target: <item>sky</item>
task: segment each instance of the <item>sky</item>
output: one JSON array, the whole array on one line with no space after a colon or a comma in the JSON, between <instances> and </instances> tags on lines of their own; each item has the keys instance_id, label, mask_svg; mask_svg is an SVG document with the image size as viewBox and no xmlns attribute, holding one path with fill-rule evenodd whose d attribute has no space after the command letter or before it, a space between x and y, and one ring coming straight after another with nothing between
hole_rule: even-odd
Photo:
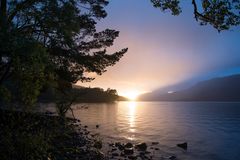
<instances>
[{"instance_id":1,"label":"sky","mask_svg":"<svg viewBox=\"0 0 240 160\"><path fill-rule=\"evenodd\" d=\"M115 66L107 68L107 72L100 76L94 76L95 80L89 83L83 83L79 82L78 85L94 87L100 87L105 89L110 88L117 89L119 95L126 95L133 92L138 93L150 92L159 88L184 83L184 82L193 83L206 79L240 73L240 34L239 29L234 28L229 31L225 31L218 33L212 26L200 26L195 20L193 14L193 9L190 1L184 1L181 15L177 16L172 16L169 12L163 13L158 9L153 7L150 0L111 0L106 9L108 16L97 24L97 29L100 31L108 28L120 31L120 35L116 40L113 46L108 51L112 53L126 47L130 48L124 56Z\"/></svg>"}]
</instances>

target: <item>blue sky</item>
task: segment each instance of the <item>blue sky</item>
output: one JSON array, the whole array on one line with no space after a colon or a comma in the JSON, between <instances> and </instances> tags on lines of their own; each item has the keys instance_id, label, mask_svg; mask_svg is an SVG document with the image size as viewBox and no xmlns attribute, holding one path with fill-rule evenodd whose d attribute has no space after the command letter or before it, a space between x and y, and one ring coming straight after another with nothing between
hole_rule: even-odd
<instances>
[{"instance_id":1,"label":"blue sky","mask_svg":"<svg viewBox=\"0 0 240 160\"><path fill-rule=\"evenodd\" d=\"M128 52L115 66L108 68L108 71L101 76L97 76L94 82L82 84L86 86L109 88L116 88L121 96L130 92L148 92L159 88L184 82L185 81L198 81L215 77L233 74L240 73L240 35L239 28L233 28L229 31L224 31L220 33L210 26L200 26L193 17L193 9L190 1L184 1L182 14L178 16L173 16L169 13L164 13L153 7L149 0L111 0L106 9L108 13L108 17L102 20L98 23L98 30L102 30L108 28L119 30L120 34L119 38L115 41L114 46L109 49L110 53L126 47L130 48Z\"/></svg>"}]
</instances>

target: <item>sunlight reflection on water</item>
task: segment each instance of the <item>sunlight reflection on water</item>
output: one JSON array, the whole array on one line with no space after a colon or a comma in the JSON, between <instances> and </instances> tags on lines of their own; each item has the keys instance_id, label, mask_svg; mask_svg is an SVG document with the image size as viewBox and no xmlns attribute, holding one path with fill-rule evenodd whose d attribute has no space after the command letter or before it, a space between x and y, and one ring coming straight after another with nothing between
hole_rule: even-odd
<instances>
[{"instance_id":1,"label":"sunlight reflection on water","mask_svg":"<svg viewBox=\"0 0 240 160\"><path fill-rule=\"evenodd\" d=\"M136 114L135 116L136 106L137 108L136 103L135 101L130 101L127 106L128 108L128 112L127 112L129 124L129 131L134 134L131 135L129 135L131 136L126 138L130 140L135 140L135 134L134 136L135 130L136 132L135 125L135 118Z\"/></svg>"},{"instance_id":2,"label":"sunlight reflection on water","mask_svg":"<svg viewBox=\"0 0 240 160\"><path fill-rule=\"evenodd\" d=\"M87 124L92 132L100 133L106 141L125 141L141 142L143 141L149 143L156 141L160 143L162 149L178 154L180 158L188 160L192 159L199 160L228 160L237 159L240 148L240 103L215 103L201 102L197 103L191 102L139 102L132 101L128 102L122 102L107 104L83 104L88 106L88 109L74 109L75 116L79 118L85 126ZM189 149L187 153L176 147L176 144L185 141L189 142ZM96 124L100 124L100 128L96 129ZM230 147L231 148L225 146L235 146L234 148Z\"/></svg>"}]
</instances>

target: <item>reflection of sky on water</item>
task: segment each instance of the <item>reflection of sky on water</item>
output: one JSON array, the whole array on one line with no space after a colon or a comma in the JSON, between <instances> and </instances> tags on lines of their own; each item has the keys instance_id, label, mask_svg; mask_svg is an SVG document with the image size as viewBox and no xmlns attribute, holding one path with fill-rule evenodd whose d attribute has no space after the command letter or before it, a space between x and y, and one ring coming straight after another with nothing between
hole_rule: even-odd
<instances>
[{"instance_id":1,"label":"reflection of sky on water","mask_svg":"<svg viewBox=\"0 0 240 160\"><path fill-rule=\"evenodd\" d=\"M170 151L177 154L179 158L189 160L193 159L198 160L227 160L238 159L240 151L240 103L216 103L200 102L196 103L192 102L133 102L122 102L107 104L88 104L88 109L74 109L75 116L81 119L82 125L88 125L88 129L94 133L98 133L102 136L104 141L111 142L121 141L125 142L130 140L134 142L147 142L149 145L152 142L159 142L161 146L160 148L165 151ZM189 142L189 149L187 154L183 153L176 146L177 143L181 143L185 141ZM97 129L95 124L100 124L100 127ZM235 146L233 147L225 147L227 146Z\"/></svg>"}]
</instances>

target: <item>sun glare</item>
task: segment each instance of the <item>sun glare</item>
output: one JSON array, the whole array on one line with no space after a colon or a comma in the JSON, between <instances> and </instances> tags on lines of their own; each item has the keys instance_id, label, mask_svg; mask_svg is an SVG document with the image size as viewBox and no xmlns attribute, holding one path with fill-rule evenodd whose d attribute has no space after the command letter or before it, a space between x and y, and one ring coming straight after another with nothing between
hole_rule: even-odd
<instances>
[{"instance_id":1,"label":"sun glare","mask_svg":"<svg viewBox=\"0 0 240 160\"><path fill-rule=\"evenodd\" d=\"M129 92L123 95L125 96L125 97L132 101L136 100L139 94L137 91L132 91L130 92Z\"/></svg>"}]
</instances>

